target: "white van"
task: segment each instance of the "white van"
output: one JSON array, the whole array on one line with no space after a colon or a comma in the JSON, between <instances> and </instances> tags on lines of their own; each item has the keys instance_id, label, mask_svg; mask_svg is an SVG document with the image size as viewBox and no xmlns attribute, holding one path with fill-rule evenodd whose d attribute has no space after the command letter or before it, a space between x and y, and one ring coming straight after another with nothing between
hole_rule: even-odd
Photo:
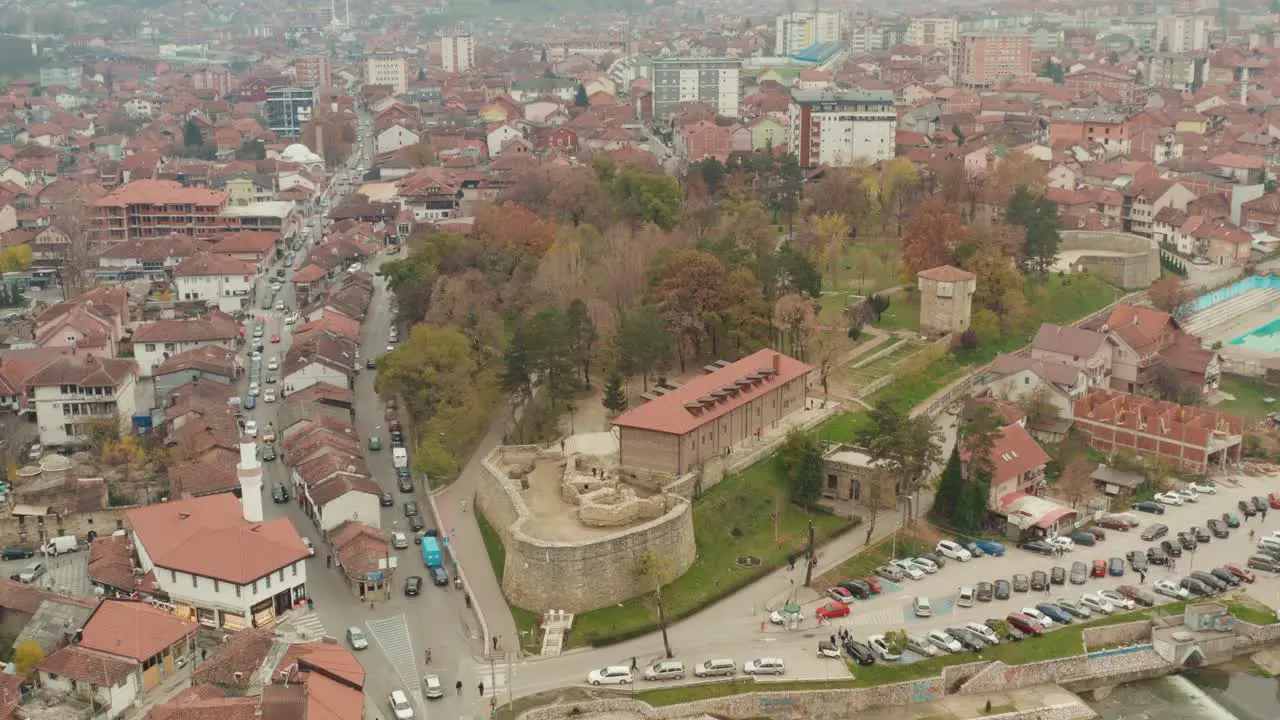
<instances>
[{"instance_id":1,"label":"white van","mask_svg":"<svg viewBox=\"0 0 1280 720\"><path fill-rule=\"evenodd\" d=\"M398 468L403 467L407 467L408 462L407 451L402 447L394 447L392 453L393 465Z\"/></svg>"}]
</instances>

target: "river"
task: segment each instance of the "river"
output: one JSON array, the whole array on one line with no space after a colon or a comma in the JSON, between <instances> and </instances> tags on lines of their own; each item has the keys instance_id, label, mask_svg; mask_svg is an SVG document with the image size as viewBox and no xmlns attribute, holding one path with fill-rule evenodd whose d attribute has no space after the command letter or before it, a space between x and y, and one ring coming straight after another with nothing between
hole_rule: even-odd
<instances>
[{"instance_id":1,"label":"river","mask_svg":"<svg viewBox=\"0 0 1280 720\"><path fill-rule=\"evenodd\" d=\"M1262 677L1247 671L1245 665L1230 665L1191 671L1159 679L1142 681L1120 686L1105 700L1095 702L1085 697L1086 701L1105 720L1274 720L1280 717L1280 679Z\"/></svg>"}]
</instances>

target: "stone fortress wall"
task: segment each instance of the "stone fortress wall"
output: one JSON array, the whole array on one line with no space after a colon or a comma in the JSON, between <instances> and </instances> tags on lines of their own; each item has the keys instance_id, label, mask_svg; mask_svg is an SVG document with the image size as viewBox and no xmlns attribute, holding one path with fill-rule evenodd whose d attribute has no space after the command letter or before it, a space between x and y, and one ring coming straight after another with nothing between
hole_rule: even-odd
<instances>
[{"instance_id":1,"label":"stone fortress wall","mask_svg":"<svg viewBox=\"0 0 1280 720\"><path fill-rule=\"evenodd\" d=\"M503 540L506 555L501 584L509 602L532 611L561 610L581 612L624 601L646 590L636 571L643 556L651 552L664 560L673 576L682 575L694 561L696 551L691 506L686 498L666 492L640 498L633 489L605 476L602 469L593 477L590 459L568 458L561 453L536 446L499 446L484 459L481 481L477 485L476 503ZM619 528L613 533L573 542L545 540L524 531L532 515L522 496L524 476L535 462L566 460L565 479L560 489L563 501L578 505L578 521L590 528Z\"/></svg>"},{"instance_id":2,"label":"stone fortress wall","mask_svg":"<svg viewBox=\"0 0 1280 720\"><path fill-rule=\"evenodd\" d=\"M1123 288L1146 288L1160 278L1159 246L1155 240L1131 233L1112 231L1068 231L1061 231L1060 262L1070 266L1070 272L1087 271Z\"/></svg>"}]
</instances>

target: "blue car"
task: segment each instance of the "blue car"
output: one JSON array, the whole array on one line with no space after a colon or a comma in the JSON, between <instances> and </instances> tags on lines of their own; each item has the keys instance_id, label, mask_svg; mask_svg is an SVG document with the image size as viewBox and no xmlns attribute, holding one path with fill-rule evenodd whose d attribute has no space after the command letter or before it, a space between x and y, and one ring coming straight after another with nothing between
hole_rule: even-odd
<instances>
[{"instance_id":1,"label":"blue car","mask_svg":"<svg viewBox=\"0 0 1280 720\"><path fill-rule=\"evenodd\" d=\"M242 403L243 409L248 410L253 410L256 406L256 398L252 395L246 395Z\"/></svg>"},{"instance_id":2,"label":"blue car","mask_svg":"<svg viewBox=\"0 0 1280 720\"><path fill-rule=\"evenodd\" d=\"M998 557L1005 555L1005 547L999 542L987 540L978 540L973 543L986 554Z\"/></svg>"},{"instance_id":3,"label":"blue car","mask_svg":"<svg viewBox=\"0 0 1280 720\"><path fill-rule=\"evenodd\" d=\"M1062 608L1052 603L1039 603L1036 607L1039 611L1056 623L1064 625L1068 624L1072 622L1072 616Z\"/></svg>"}]
</instances>

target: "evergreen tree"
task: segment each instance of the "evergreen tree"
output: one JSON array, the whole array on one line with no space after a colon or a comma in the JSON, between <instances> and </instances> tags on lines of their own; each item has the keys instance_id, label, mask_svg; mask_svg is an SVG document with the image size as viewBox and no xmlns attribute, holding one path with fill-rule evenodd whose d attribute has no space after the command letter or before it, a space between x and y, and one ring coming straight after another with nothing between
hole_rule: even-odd
<instances>
[{"instance_id":1,"label":"evergreen tree","mask_svg":"<svg viewBox=\"0 0 1280 720\"><path fill-rule=\"evenodd\" d=\"M544 45L541 51L540 62L543 64L548 64L549 60L548 59L548 54L546 49Z\"/></svg>"},{"instance_id":2,"label":"evergreen tree","mask_svg":"<svg viewBox=\"0 0 1280 720\"><path fill-rule=\"evenodd\" d=\"M586 108L589 104L589 100L586 89L584 84L580 83L578 86L575 99L575 107Z\"/></svg>"},{"instance_id":3,"label":"evergreen tree","mask_svg":"<svg viewBox=\"0 0 1280 720\"><path fill-rule=\"evenodd\" d=\"M964 484L959 453L957 445L953 450L941 476L935 497L932 513L935 517L949 525L964 494Z\"/></svg>"},{"instance_id":4,"label":"evergreen tree","mask_svg":"<svg viewBox=\"0 0 1280 720\"><path fill-rule=\"evenodd\" d=\"M620 413L627 408L627 400L621 375L615 371L609 377L604 389L603 406L614 414Z\"/></svg>"},{"instance_id":5,"label":"evergreen tree","mask_svg":"<svg viewBox=\"0 0 1280 720\"><path fill-rule=\"evenodd\" d=\"M421 69L418 71L417 80L420 81L426 81L427 77L425 69Z\"/></svg>"},{"instance_id":6,"label":"evergreen tree","mask_svg":"<svg viewBox=\"0 0 1280 720\"><path fill-rule=\"evenodd\" d=\"M820 497L822 486L822 463L821 450L816 440L810 438L800 457L791 481L791 500L798 505L807 508Z\"/></svg>"},{"instance_id":7,"label":"evergreen tree","mask_svg":"<svg viewBox=\"0 0 1280 720\"><path fill-rule=\"evenodd\" d=\"M185 147L199 147L203 145L203 139L199 127L193 119L189 119L184 127L183 136L183 143Z\"/></svg>"}]
</instances>

